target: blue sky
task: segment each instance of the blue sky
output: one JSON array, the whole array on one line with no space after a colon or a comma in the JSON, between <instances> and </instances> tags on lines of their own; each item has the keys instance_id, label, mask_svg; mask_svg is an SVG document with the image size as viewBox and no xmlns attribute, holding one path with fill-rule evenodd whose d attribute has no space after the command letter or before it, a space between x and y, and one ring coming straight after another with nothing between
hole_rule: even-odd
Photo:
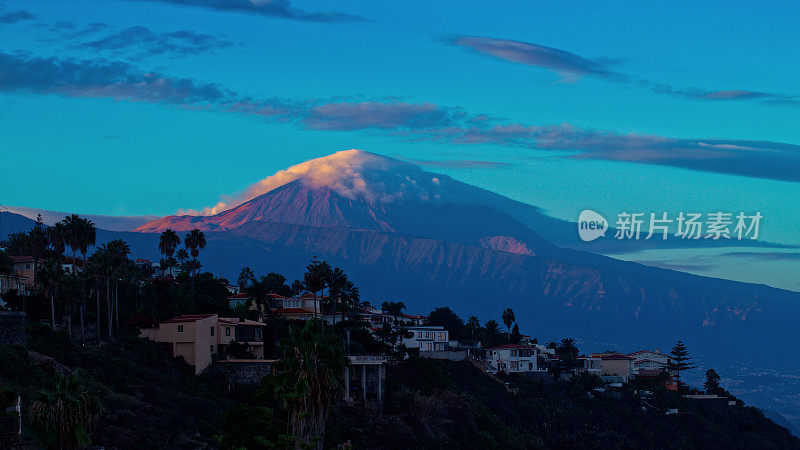
<instances>
[{"instance_id":1,"label":"blue sky","mask_svg":"<svg viewBox=\"0 0 800 450\"><path fill-rule=\"evenodd\" d=\"M345 149L358 148L385 155L424 161L448 161L428 168L541 207L557 217L574 220L583 208L595 209L611 217L620 211L762 211L762 239L788 245L800 245L796 214L800 209L800 127L799 55L795 4L736 2L449 2L180 0L4 1L0 10L0 149L8 169L0 180L0 204L100 214L165 214L212 205L224 194L232 194L284 167ZM689 268L695 272L798 289L797 260L727 254L719 249L706 253L667 251L621 257ZM466 161L506 162L477 166Z\"/></svg>"}]
</instances>

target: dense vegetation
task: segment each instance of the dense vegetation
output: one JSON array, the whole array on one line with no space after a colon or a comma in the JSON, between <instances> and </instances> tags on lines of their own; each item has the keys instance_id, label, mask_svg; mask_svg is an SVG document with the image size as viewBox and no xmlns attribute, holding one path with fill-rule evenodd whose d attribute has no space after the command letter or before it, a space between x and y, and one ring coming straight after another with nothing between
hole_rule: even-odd
<instances>
[{"instance_id":1,"label":"dense vegetation","mask_svg":"<svg viewBox=\"0 0 800 450\"><path fill-rule=\"evenodd\" d=\"M758 409L743 406L716 408L654 386L647 386L653 397L642 400L630 386L616 391L596 392L597 380L581 376L568 382L527 381L522 378L509 380L509 391L504 384L491 379L469 363L420 359L411 359L390 370L390 395L382 414L338 405L326 439L332 445L350 440L357 448L700 448L800 448L800 441L783 428L766 419ZM668 408L678 408L680 414L666 415Z\"/></svg>"},{"instance_id":2,"label":"dense vegetation","mask_svg":"<svg viewBox=\"0 0 800 450\"><path fill-rule=\"evenodd\" d=\"M58 381L72 373L80 389L98 402L99 414L95 424L84 431L91 432L91 444L122 448L196 448L212 444L220 420L225 411L238 404L222 389L223 383L194 376L193 371L181 361L172 358L157 344L136 338L130 338L97 346L82 346L70 343L63 332L53 333L48 327L34 326L31 331L31 354L20 346L0 347L0 386L22 394L24 405L29 405L42 395L58 394ZM37 446L46 444L41 428L34 423L28 411L23 411L25 430L24 442Z\"/></svg>"}]
</instances>

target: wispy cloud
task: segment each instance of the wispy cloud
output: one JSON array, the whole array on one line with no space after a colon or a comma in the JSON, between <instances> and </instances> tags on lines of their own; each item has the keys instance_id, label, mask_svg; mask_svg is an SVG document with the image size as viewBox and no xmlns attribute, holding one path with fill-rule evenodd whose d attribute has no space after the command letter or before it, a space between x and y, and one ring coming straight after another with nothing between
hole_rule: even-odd
<instances>
[{"instance_id":1,"label":"wispy cloud","mask_svg":"<svg viewBox=\"0 0 800 450\"><path fill-rule=\"evenodd\" d=\"M611 66L614 61L606 58L600 58L588 59L567 51L551 47L530 43L506 39L501 39L473 36L454 36L443 39L453 45L469 49L478 53L515 63L544 68L554 71L566 78L572 79L585 76L607 77L615 79L625 79L623 75L612 70Z\"/></svg>"},{"instance_id":2,"label":"wispy cloud","mask_svg":"<svg viewBox=\"0 0 800 450\"><path fill-rule=\"evenodd\" d=\"M25 21L32 20L36 17L34 15L26 11L22 10L17 10L4 13L0 13L0 23L5 24L13 24Z\"/></svg>"},{"instance_id":3,"label":"wispy cloud","mask_svg":"<svg viewBox=\"0 0 800 450\"><path fill-rule=\"evenodd\" d=\"M366 20L361 16L334 11L312 12L293 7L289 0L127 0L136 2L148 1L183 6L204 8L218 11L235 12L294 20L313 22L328 22L332 23L343 22L356 22Z\"/></svg>"},{"instance_id":4,"label":"wispy cloud","mask_svg":"<svg viewBox=\"0 0 800 450\"><path fill-rule=\"evenodd\" d=\"M52 58L27 57L23 55L0 53L0 91L24 91L42 94L56 94L73 97L110 98L117 100L123 100L185 106L198 106L223 102L230 97L230 93L214 84L197 82L191 79L166 77L154 72L142 73L129 64L122 62L111 62L103 60L72 60Z\"/></svg>"},{"instance_id":5,"label":"wispy cloud","mask_svg":"<svg viewBox=\"0 0 800 450\"><path fill-rule=\"evenodd\" d=\"M800 106L800 96L786 94L737 89L729 89L711 90L692 87L677 87L669 84L656 82L640 77L613 70L613 66L618 65L620 61L610 58L587 58L561 49L520 41L478 36L452 36L441 39L446 43L501 60L545 69L555 72L568 81L575 81L584 77L602 78L617 83L643 88L659 94L698 100L717 101L762 101L762 103Z\"/></svg>"},{"instance_id":6,"label":"wispy cloud","mask_svg":"<svg viewBox=\"0 0 800 450\"><path fill-rule=\"evenodd\" d=\"M393 98L362 101L355 99L256 99L234 92L212 83L204 83L188 78L176 78L153 72L141 72L128 63L102 60L73 60L0 53L0 91L54 94L72 97L89 97L165 104L182 108L204 109L258 117L269 122L293 123L306 129L349 132L358 131L378 133L406 140L470 145L485 144L559 152L559 156L661 165L703 171L796 182L800 180L800 146L776 142L709 139L678 139L653 135L608 132L576 127L568 124L538 125L519 123L468 112L460 108L427 103L415 103Z\"/></svg>"},{"instance_id":7,"label":"wispy cloud","mask_svg":"<svg viewBox=\"0 0 800 450\"><path fill-rule=\"evenodd\" d=\"M167 54L175 56L195 55L215 50L231 47L234 43L216 36L191 31L155 32L144 26L135 26L116 31L96 39L73 44L72 48L86 49L94 51L106 51L114 55L124 54L135 58L141 58Z\"/></svg>"}]
</instances>

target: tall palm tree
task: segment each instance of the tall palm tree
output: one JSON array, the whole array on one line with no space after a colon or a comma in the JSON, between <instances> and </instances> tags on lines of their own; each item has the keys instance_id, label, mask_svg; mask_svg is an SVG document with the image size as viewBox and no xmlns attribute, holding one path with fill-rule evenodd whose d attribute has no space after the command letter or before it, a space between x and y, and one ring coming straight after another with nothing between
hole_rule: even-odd
<instances>
[{"instance_id":1,"label":"tall palm tree","mask_svg":"<svg viewBox=\"0 0 800 450\"><path fill-rule=\"evenodd\" d=\"M72 252L72 273L75 273L75 264L76 254L80 249L84 231L83 232L84 225L83 220L76 214L72 214L67 216L60 222L66 230L66 240Z\"/></svg>"},{"instance_id":2,"label":"tall palm tree","mask_svg":"<svg viewBox=\"0 0 800 450\"><path fill-rule=\"evenodd\" d=\"M114 310L115 326L119 334L119 295L118 284L119 278L122 272L126 267L129 262L128 257L131 252L130 246L123 239L116 239L111 241L107 245L107 250L109 253L112 270L111 272L114 278L115 283L115 293Z\"/></svg>"},{"instance_id":3,"label":"tall palm tree","mask_svg":"<svg viewBox=\"0 0 800 450\"><path fill-rule=\"evenodd\" d=\"M37 269L38 261L44 256L49 244L46 228L43 223L43 220L40 213L34 226L27 234L27 243L33 262L33 279L32 281L35 288L37 282Z\"/></svg>"},{"instance_id":4,"label":"tall palm tree","mask_svg":"<svg viewBox=\"0 0 800 450\"><path fill-rule=\"evenodd\" d=\"M206 241L204 233L198 229L193 229L185 236L184 243L185 247L190 250L191 255L194 262L197 263L197 259L199 255L200 250L204 249L206 245ZM192 275L192 292L194 292L195 286L195 278L199 267L198 264L194 264L194 271Z\"/></svg>"},{"instance_id":5,"label":"tall palm tree","mask_svg":"<svg viewBox=\"0 0 800 450\"><path fill-rule=\"evenodd\" d=\"M311 448L322 449L322 438L325 432L325 425L337 391L343 384L344 369L349 363L338 340L332 331L323 329L321 323L314 321L308 321L303 329L291 329L289 344L284 346L284 357L275 364L275 385L276 393L289 412L289 421L293 435L297 437L296 448Z\"/></svg>"},{"instance_id":6,"label":"tall palm tree","mask_svg":"<svg viewBox=\"0 0 800 450\"><path fill-rule=\"evenodd\" d=\"M187 252L186 248L181 248L176 251L176 259L181 263L179 264L183 265L189 257L189 253Z\"/></svg>"},{"instance_id":7,"label":"tall palm tree","mask_svg":"<svg viewBox=\"0 0 800 450\"><path fill-rule=\"evenodd\" d=\"M330 278L331 268L327 262L320 261L315 255L306 267L306 271L303 282L306 290L313 293L314 299L315 317L318 313L317 308L318 303L317 298L317 292L320 292L320 296L324 296L324 290L327 286L326 282ZM319 315L321 316L321 311Z\"/></svg>"},{"instance_id":8,"label":"tall palm tree","mask_svg":"<svg viewBox=\"0 0 800 450\"><path fill-rule=\"evenodd\" d=\"M328 275L327 284L329 289L328 304L332 308L334 319L336 314L337 306L342 300L342 294L349 281L345 273L341 268L335 267L330 272ZM342 313L342 320L344 316Z\"/></svg>"},{"instance_id":9,"label":"tall palm tree","mask_svg":"<svg viewBox=\"0 0 800 450\"><path fill-rule=\"evenodd\" d=\"M485 322L484 326L486 337L486 343L485 343L487 347L494 346L497 340L500 333L500 326L495 320L491 319Z\"/></svg>"},{"instance_id":10,"label":"tall palm tree","mask_svg":"<svg viewBox=\"0 0 800 450\"><path fill-rule=\"evenodd\" d=\"M101 320L102 314L100 296L100 292L104 283L106 284L106 299L109 300L109 288L108 281L110 277L111 265L108 250L106 244L99 247L89 259L89 265L87 268L96 286L96 315L97 327L96 332L97 342L99 343L101 339ZM111 333L111 324L109 321L109 327L108 334L110 339Z\"/></svg>"},{"instance_id":11,"label":"tall palm tree","mask_svg":"<svg viewBox=\"0 0 800 450\"><path fill-rule=\"evenodd\" d=\"M255 274L253 270L249 267L243 267L240 272L237 282L238 287L239 285L240 292L244 292L249 284L250 284L252 280L255 280Z\"/></svg>"},{"instance_id":12,"label":"tall palm tree","mask_svg":"<svg viewBox=\"0 0 800 450\"><path fill-rule=\"evenodd\" d=\"M71 450L85 447L91 443L90 434L91 427L97 420L101 407L99 399L80 386L77 376L73 374L68 377L59 374L56 383L55 389L51 391L40 391L35 397L30 407L30 415L36 431L40 436L44 444L50 448Z\"/></svg>"},{"instance_id":13,"label":"tall palm tree","mask_svg":"<svg viewBox=\"0 0 800 450\"><path fill-rule=\"evenodd\" d=\"M506 326L508 331L508 342L510 343L511 330L511 325L513 325L515 321L515 315L514 311L510 308L506 308L502 313L502 318L503 322Z\"/></svg>"},{"instance_id":14,"label":"tall palm tree","mask_svg":"<svg viewBox=\"0 0 800 450\"><path fill-rule=\"evenodd\" d=\"M64 224L59 222L46 229L49 244L56 256L56 260L60 262L61 258L64 254L69 237L69 228Z\"/></svg>"},{"instance_id":15,"label":"tall palm tree","mask_svg":"<svg viewBox=\"0 0 800 450\"><path fill-rule=\"evenodd\" d=\"M90 220L85 218L80 220L80 229L79 250L82 256L82 271L86 271L87 253L90 246L94 246L96 243L96 228L94 223ZM83 295L80 310L81 334L81 342L84 343L85 327L85 318L87 299L86 287L88 283L87 273L83 275L84 284Z\"/></svg>"},{"instance_id":16,"label":"tall palm tree","mask_svg":"<svg viewBox=\"0 0 800 450\"><path fill-rule=\"evenodd\" d=\"M176 249L180 243L180 238L175 232L170 229L167 229L161 233L159 241L159 251L164 254L167 259L171 259ZM169 267L169 272L170 278L172 275L172 267Z\"/></svg>"},{"instance_id":17,"label":"tall palm tree","mask_svg":"<svg viewBox=\"0 0 800 450\"><path fill-rule=\"evenodd\" d=\"M480 328L480 324L479 319L475 316L474 315L469 317L466 324L466 328L470 330L470 335L472 340L474 341L475 337L475 331L476 331Z\"/></svg>"},{"instance_id":18,"label":"tall palm tree","mask_svg":"<svg viewBox=\"0 0 800 450\"><path fill-rule=\"evenodd\" d=\"M43 289L46 297L47 295L50 299L51 313L51 328L55 331L55 294L58 284L60 283L63 276L63 272L60 264L54 259L49 259L37 269L39 282Z\"/></svg>"}]
</instances>

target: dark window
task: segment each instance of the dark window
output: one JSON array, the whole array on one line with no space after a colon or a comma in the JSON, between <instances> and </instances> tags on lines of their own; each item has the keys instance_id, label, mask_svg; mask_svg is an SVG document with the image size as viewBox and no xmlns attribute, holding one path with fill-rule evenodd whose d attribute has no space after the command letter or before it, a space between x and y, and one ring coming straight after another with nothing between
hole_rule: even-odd
<instances>
[{"instance_id":1,"label":"dark window","mask_svg":"<svg viewBox=\"0 0 800 450\"><path fill-rule=\"evenodd\" d=\"M213 336L214 336L215 329L213 328L215 327L210 327L210 335Z\"/></svg>"},{"instance_id":2,"label":"dark window","mask_svg":"<svg viewBox=\"0 0 800 450\"><path fill-rule=\"evenodd\" d=\"M183 332L184 330L184 329L183 325L178 325L178 332Z\"/></svg>"},{"instance_id":3,"label":"dark window","mask_svg":"<svg viewBox=\"0 0 800 450\"><path fill-rule=\"evenodd\" d=\"M225 335L230 337L231 333L230 327L226 327L225 330Z\"/></svg>"}]
</instances>

